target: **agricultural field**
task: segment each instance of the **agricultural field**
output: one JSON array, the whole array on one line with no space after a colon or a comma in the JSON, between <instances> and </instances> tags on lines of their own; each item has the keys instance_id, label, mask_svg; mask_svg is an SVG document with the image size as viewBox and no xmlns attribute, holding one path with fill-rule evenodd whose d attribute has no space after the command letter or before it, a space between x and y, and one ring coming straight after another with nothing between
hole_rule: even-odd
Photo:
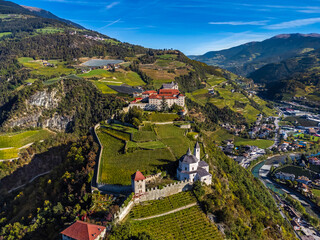
<instances>
[{"instance_id":1,"label":"agricultural field","mask_svg":"<svg viewBox=\"0 0 320 240\"><path fill-rule=\"evenodd\" d=\"M163 113L151 112L149 115L151 121L154 122L171 122L180 117L178 116L180 115L169 113Z\"/></svg>"},{"instance_id":2,"label":"agricultural field","mask_svg":"<svg viewBox=\"0 0 320 240\"><path fill-rule=\"evenodd\" d=\"M112 184L131 185L130 177L136 170L145 171L151 171L155 172L159 169L168 171L169 175L175 176L176 165L176 160L186 153L188 147L194 147L195 141L190 140L185 134L186 130L180 128L170 124L166 125L156 125L152 126L148 125L139 130L132 128L111 124L113 125L102 126L97 132L99 138L103 146L102 160L100 166L99 181L105 183Z\"/></svg>"},{"instance_id":3,"label":"agricultural field","mask_svg":"<svg viewBox=\"0 0 320 240\"><path fill-rule=\"evenodd\" d=\"M258 139L257 140L253 139L248 139L235 136L227 132L228 131L222 128L218 128L216 131L212 132L209 133L210 139L220 145L223 141L231 139L234 139L234 142L235 146L246 145L250 145L257 146L257 147L265 149L271 146L272 146L273 142L272 140Z\"/></svg>"},{"instance_id":4,"label":"agricultural field","mask_svg":"<svg viewBox=\"0 0 320 240\"><path fill-rule=\"evenodd\" d=\"M156 200L144 202L142 204L134 206L134 207L129 214L131 220L132 219L136 219L143 218L160 214L185 206L189 204L196 203L197 201L192 191L186 191L188 192L183 192L172 195L168 197L166 197L160 200Z\"/></svg>"},{"instance_id":5,"label":"agricultural field","mask_svg":"<svg viewBox=\"0 0 320 240\"><path fill-rule=\"evenodd\" d=\"M42 34L51 34L55 33L64 32L64 29L61 28L47 27L45 28L36 29L36 32Z\"/></svg>"},{"instance_id":6,"label":"agricultural field","mask_svg":"<svg viewBox=\"0 0 320 240\"><path fill-rule=\"evenodd\" d=\"M254 140L256 139L246 139L238 137L236 137L235 140L235 146L245 145L249 145L256 146L263 149L266 149L273 145L274 142L272 140L260 139Z\"/></svg>"},{"instance_id":7,"label":"agricultural field","mask_svg":"<svg viewBox=\"0 0 320 240\"><path fill-rule=\"evenodd\" d=\"M248 122L255 122L258 114L262 112L269 116L275 115L275 111L267 107L267 102L263 101L263 100L256 96L252 96L250 101L250 99L241 92L234 91L234 86L227 82L225 78L213 76L208 76L207 83L207 87L203 89L196 90L191 93L185 94L192 100L203 106L209 102L215 105L220 108L228 107L232 110L237 112L241 114L246 118ZM252 100L261 108L261 111L252 106L251 100ZM208 90L212 88L213 86L214 94L209 94ZM239 107L239 103L241 104Z\"/></svg>"},{"instance_id":8,"label":"agricultural field","mask_svg":"<svg viewBox=\"0 0 320 240\"><path fill-rule=\"evenodd\" d=\"M40 60L34 60L33 58L23 57L18 59L18 60L23 66L32 70L31 73L32 74L36 76L43 76L50 77L55 76L57 77L63 74L65 75L69 75L75 73L75 69L68 68L65 66L65 62L57 60L48 60L49 63L54 64L54 67L49 67L43 66L43 62Z\"/></svg>"},{"instance_id":9,"label":"agricultural field","mask_svg":"<svg viewBox=\"0 0 320 240\"><path fill-rule=\"evenodd\" d=\"M193 207L163 216L147 220L139 221L132 221L131 227L131 231L136 234L141 232L145 232L150 235L154 239L173 239L177 240L181 239L193 239L202 240L213 239L211 240L219 239L223 239L218 230L216 226L210 222L206 216L198 206Z\"/></svg>"},{"instance_id":10,"label":"agricultural field","mask_svg":"<svg viewBox=\"0 0 320 240\"><path fill-rule=\"evenodd\" d=\"M305 176L312 180L318 178L316 173L312 172L307 170L302 167L290 165L291 166L286 166L279 168L278 168L276 172L280 171L286 173L294 174L296 177L296 178L300 176Z\"/></svg>"},{"instance_id":11,"label":"agricultural field","mask_svg":"<svg viewBox=\"0 0 320 240\"><path fill-rule=\"evenodd\" d=\"M46 130L31 130L33 131L28 131L16 133L9 133L0 135L0 159L9 159L18 157L19 148L21 148L28 144L38 141L46 139L53 135L52 134L52 133Z\"/></svg>"},{"instance_id":12,"label":"agricultural field","mask_svg":"<svg viewBox=\"0 0 320 240\"><path fill-rule=\"evenodd\" d=\"M145 85L145 84L137 73L130 71L125 71L120 69L115 72L111 72L107 70L103 69L96 69L84 74L77 75L86 79L89 79L105 83L108 85L119 85L126 84L132 86L140 86Z\"/></svg>"}]
</instances>

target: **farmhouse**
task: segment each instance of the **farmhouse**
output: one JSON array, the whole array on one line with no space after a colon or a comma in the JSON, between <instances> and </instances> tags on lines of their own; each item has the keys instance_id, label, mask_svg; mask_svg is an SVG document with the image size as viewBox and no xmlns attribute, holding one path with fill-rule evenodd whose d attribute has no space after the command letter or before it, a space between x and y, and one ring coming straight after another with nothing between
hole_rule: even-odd
<instances>
[{"instance_id":1,"label":"farmhouse","mask_svg":"<svg viewBox=\"0 0 320 240\"><path fill-rule=\"evenodd\" d=\"M81 221L78 220L68 228L61 232L62 238L62 240L100 240L104 239L106 233L106 229L105 227Z\"/></svg>"},{"instance_id":2,"label":"farmhouse","mask_svg":"<svg viewBox=\"0 0 320 240\"><path fill-rule=\"evenodd\" d=\"M190 148L189 150L188 148L187 154L183 156L182 157L179 161L179 166L177 170L177 178L180 180L187 180L196 181L198 180L207 184L208 185L210 185L212 180L212 176L209 172L209 165L204 161L200 161L200 147L198 143L199 142L197 142L194 148L194 154L191 154Z\"/></svg>"}]
</instances>

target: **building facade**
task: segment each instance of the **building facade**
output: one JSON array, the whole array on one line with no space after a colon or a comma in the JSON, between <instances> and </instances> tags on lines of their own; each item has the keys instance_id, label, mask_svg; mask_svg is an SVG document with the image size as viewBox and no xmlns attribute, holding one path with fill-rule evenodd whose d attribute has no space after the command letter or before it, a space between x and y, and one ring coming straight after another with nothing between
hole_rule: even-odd
<instances>
[{"instance_id":1,"label":"building facade","mask_svg":"<svg viewBox=\"0 0 320 240\"><path fill-rule=\"evenodd\" d=\"M183 155L179 161L179 166L177 170L177 177L179 181L184 180L199 181L203 182L208 185L210 185L212 181L212 176L209 172L209 166L205 161L201 161L200 158L200 147L198 141L194 147L194 151L193 155L190 150L189 148L187 152L184 156Z\"/></svg>"}]
</instances>

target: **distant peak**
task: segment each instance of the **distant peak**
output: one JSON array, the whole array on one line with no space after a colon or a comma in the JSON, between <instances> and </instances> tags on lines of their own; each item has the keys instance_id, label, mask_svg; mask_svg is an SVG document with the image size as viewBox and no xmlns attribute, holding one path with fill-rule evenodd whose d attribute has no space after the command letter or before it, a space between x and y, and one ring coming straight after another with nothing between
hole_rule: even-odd
<instances>
[{"instance_id":1,"label":"distant peak","mask_svg":"<svg viewBox=\"0 0 320 240\"><path fill-rule=\"evenodd\" d=\"M27 6L22 5L20 6L32 12L41 12L43 9L40 8Z\"/></svg>"},{"instance_id":2,"label":"distant peak","mask_svg":"<svg viewBox=\"0 0 320 240\"><path fill-rule=\"evenodd\" d=\"M297 38L297 36L300 37L313 37L320 38L320 34L316 33L304 34L296 33L292 33L294 34L280 34L273 37L273 38L284 39L285 39L296 36Z\"/></svg>"}]
</instances>

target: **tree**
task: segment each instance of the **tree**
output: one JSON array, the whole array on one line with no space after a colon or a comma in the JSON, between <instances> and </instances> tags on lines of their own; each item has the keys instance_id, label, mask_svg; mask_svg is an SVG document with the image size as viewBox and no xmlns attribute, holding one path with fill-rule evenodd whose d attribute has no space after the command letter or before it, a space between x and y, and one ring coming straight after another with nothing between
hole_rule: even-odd
<instances>
[{"instance_id":1,"label":"tree","mask_svg":"<svg viewBox=\"0 0 320 240\"><path fill-rule=\"evenodd\" d=\"M161 102L161 106L160 107L162 112L163 112L167 111L168 107L168 104L165 98L164 97L163 95Z\"/></svg>"}]
</instances>

